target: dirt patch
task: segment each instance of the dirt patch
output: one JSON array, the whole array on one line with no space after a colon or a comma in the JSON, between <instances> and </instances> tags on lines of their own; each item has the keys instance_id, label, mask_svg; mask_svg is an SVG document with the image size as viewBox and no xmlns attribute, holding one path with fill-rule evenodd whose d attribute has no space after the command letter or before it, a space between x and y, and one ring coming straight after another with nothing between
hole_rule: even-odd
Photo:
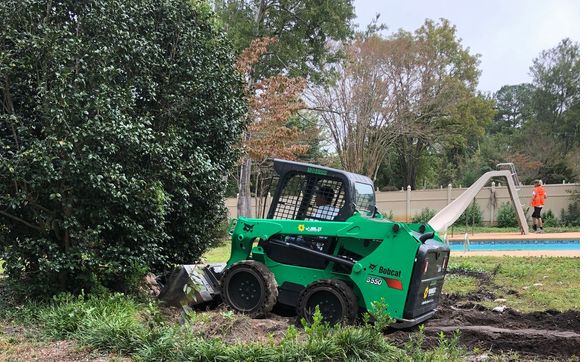
<instances>
[{"instance_id":1,"label":"dirt patch","mask_svg":"<svg viewBox=\"0 0 587 362\"><path fill-rule=\"evenodd\" d=\"M284 337L289 326L295 324L295 319L291 320L289 318L283 317L274 314L265 319L253 319L245 318L240 320L233 325L229 333L225 336L225 340L229 343L246 342L250 342L257 341L262 343L266 342L270 337L272 339L277 343Z\"/></svg>"},{"instance_id":2,"label":"dirt patch","mask_svg":"<svg viewBox=\"0 0 587 362\"><path fill-rule=\"evenodd\" d=\"M119 361L131 361L130 358L100 352L81 347L72 341L40 341L26 336L35 334L21 326L5 326L0 328L0 361L36 361L59 362L90 361L111 361L115 358Z\"/></svg>"},{"instance_id":3,"label":"dirt patch","mask_svg":"<svg viewBox=\"0 0 587 362\"><path fill-rule=\"evenodd\" d=\"M568 358L572 356L579 356L580 337L579 332L579 311L573 311L561 312L555 311L535 312L526 314L507 309L501 313L489 310L477 304L467 303L455 306L445 301L440 307L438 313L431 319L425 323L425 333L427 337L427 345L432 346L437 345L439 331L451 335L458 329L461 335L460 340L470 351L475 347L493 351L509 352L513 351L530 358L544 356L560 358ZM397 343L406 342L413 331L398 331L390 335L391 340Z\"/></svg>"},{"instance_id":4,"label":"dirt patch","mask_svg":"<svg viewBox=\"0 0 587 362\"><path fill-rule=\"evenodd\" d=\"M514 353L523 360L559 360L579 356L579 311L552 311L521 313L508 309L501 313L493 311L479 304L467 300L454 303L455 296L447 295L434 317L424 323L425 340L423 348L436 348L439 342L438 338L440 331L450 337L459 330L460 336L460 344L472 353L475 348L495 353L508 355ZM192 321L194 331L208 338L218 337L229 343L266 342L272 340L278 343L285 334L290 325L296 325L296 318L286 313L270 314L266 319L252 319L221 309L197 314L196 320ZM418 326L407 330L389 330L386 336L392 344L402 347L413 336L418 332ZM487 297L477 293L478 298Z\"/></svg>"},{"instance_id":5,"label":"dirt patch","mask_svg":"<svg viewBox=\"0 0 587 362\"><path fill-rule=\"evenodd\" d=\"M271 339L277 343L284 337L290 325L295 325L296 317L290 317L277 314L269 314L265 319L253 319L223 309L196 314L190 322L194 331L204 337L209 338L220 338L227 343L238 343L259 342L264 343Z\"/></svg>"},{"instance_id":6,"label":"dirt patch","mask_svg":"<svg viewBox=\"0 0 587 362\"><path fill-rule=\"evenodd\" d=\"M425 323L425 347L431 348L438 345L438 334L442 332L449 337L459 330L461 343L471 351L475 348L504 353L517 353L524 359L566 359L579 356L580 336L579 322L580 316L578 311L552 311L521 313L507 308L501 312L489 309L478 303L485 301L492 301L496 299L495 291L499 289L493 282L493 277L498 269L492 273L464 270L452 270L453 274L470 276L479 280L479 290L463 295L455 294L444 294L436 315ZM391 342L401 347L417 329L413 327L411 330L391 332L388 336ZM516 290L500 290L507 295L518 295Z\"/></svg>"},{"instance_id":7,"label":"dirt patch","mask_svg":"<svg viewBox=\"0 0 587 362\"><path fill-rule=\"evenodd\" d=\"M478 302L495 300L497 287L492 281L499 268L492 273L468 270L451 270L453 274L470 276L479 280L479 289L466 295L446 294L442 296L442 301L435 316L425 323L425 347L433 347L438 345L438 335L441 331L450 336L458 330L460 334L460 342L471 351L476 347L481 349L505 353L514 352L526 359L565 359L579 355L580 337L580 315L578 311L569 311L563 312L550 310L541 312L521 313L508 308L501 312L490 310ZM408 341L411 335L416 332L417 328L389 332L388 337L391 342L399 346ZM509 296L519 294L514 290L500 290Z\"/></svg>"}]
</instances>

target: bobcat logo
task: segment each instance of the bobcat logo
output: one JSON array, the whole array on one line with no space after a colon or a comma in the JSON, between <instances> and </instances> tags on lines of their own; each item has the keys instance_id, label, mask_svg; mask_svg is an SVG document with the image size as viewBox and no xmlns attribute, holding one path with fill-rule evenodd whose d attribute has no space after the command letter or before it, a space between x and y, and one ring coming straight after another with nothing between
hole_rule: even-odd
<instances>
[{"instance_id":1,"label":"bobcat logo","mask_svg":"<svg viewBox=\"0 0 587 362\"><path fill-rule=\"evenodd\" d=\"M374 271L377 265L378 264L370 264L369 267L371 271Z\"/></svg>"},{"instance_id":2,"label":"bobcat logo","mask_svg":"<svg viewBox=\"0 0 587 362\"><path fill-rule=\"evenodd\" d=\"M243 231L246 232L251 232L253 231L253 227L256 225L252 224L247 224L245 223L243 227Z\"/></svg>"}]
</instances>

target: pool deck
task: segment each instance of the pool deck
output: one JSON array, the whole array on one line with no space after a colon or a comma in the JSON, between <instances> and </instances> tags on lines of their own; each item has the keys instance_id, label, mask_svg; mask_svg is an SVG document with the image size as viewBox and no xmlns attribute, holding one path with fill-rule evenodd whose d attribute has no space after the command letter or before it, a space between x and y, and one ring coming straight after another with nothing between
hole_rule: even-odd
<instances>
[{"instance_id":1,"label":"pool deck","mask_svg":"<svg viewBox=\"0 0 587 362\"><path fill-rule=\"evenodd\" d=\"M526 235L522 235L514 232L515 233L479 233L469 234L469 241L480 240L568 240L580 240L580 232L550 233L530 233ZM521 251L470 251L466 252L460 251L451 252L451 256L515 256L526 257L530 256L549 257L580 257L580 250L531 250ZM454 236L447 234L449 241L462 241L466 238L464 234L454 234Z\"/></svg>"},{"instance_id":2,"label":"pool deck","mask_svg":"<svg viewBox=\"0 0 587 362\"><path fill-rule=\"evenodd\" d=\"M450 256L461 256L465 257L482 256L494 256L501 257L505 256L524 257L580 257L580 250L531 250L525 251L517 250L515 251L467 251L469 252L457 251L451 252Z\"/></svg>"},{"instance_id":3,"label":"pool deck","mask_svg":"<svg viewBox=\"0 0 587 362\"><path fill-rule=\"evenodd\" d=\"M512 232L510 233L475 233L473 234L469 233L469 240L541 240L580 240L580 232L548 233L530 233L526 235L523 235L518 232ZM447 236L450 241L463 241L465 238L465 234L455 234L452 237L449 232Z\"/></svg>"}]
</instances>

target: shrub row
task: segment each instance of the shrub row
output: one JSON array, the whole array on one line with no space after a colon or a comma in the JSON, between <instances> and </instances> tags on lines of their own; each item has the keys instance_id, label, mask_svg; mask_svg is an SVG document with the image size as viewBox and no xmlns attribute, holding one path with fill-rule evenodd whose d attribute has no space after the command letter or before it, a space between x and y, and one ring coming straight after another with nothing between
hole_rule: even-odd
<instances>
[{"instance_id":1,"label":"shrub row","mask_svg":"<svg viewBox=\"0 0 587 362\"><path fill-rule=\"evenodd\" d=\"M547 210L542 214L542 218L546 227L557 227L566 226L568 227L579 226L580 215L579 202L572 202L565 211L565 209L561 210L561 215L560 219L556 218L551 210ZM506 228L507 227L516 227L518 224L516 212L513 206L510 202L505 202L500 205L497 211L497 215L496 219L498 227ZM473 202L464 212L455 223L455 225L479 224L482 218L480 209L477 203ZM412 218L412 222L417 223L426 223L436 214L436 210L426 208Z\"/></svg>"}]
</instances>

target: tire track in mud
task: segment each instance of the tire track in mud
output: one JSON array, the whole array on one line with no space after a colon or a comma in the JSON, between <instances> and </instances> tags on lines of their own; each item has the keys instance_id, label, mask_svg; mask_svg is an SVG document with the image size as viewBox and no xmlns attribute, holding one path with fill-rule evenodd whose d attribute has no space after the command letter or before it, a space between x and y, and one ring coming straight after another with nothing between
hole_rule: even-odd
<instances>
[{"instance_id":1,"label":"tire track in mud","mask_svg":"<svg viewBox=\"0 0 587 362\"><path fill-rule=\"evenodd\" d=\"M495 300L495 294L491 290L498 288L492 280L498 269L492 273L480 272L468 270L455 270L454 274L472 276L479 280L479 290L465 295L445 294L435 316L424 323L426 339L424 343L424 347L433 347L438 345L438 334L443 331L448 337L460 330L460 343L464 345L470 350L477 347L493 351L509 352L513 351L532 359L550 358L565 359L574 356L579 356L580 344L579 311L568 311L564 312L549 310L541 312L523 313L508 309L500 313L487 308L475 302ZM392 342L401 343L407 342L415 329L410 330L393 332L387 336ZM513 290L505 290L506 295L518 294Z\"/></svg>"},{"instance_id":2,"label":"tire track in mud","mask_svg":"<svg viewBox=\"0 0 587 362\"><path fill-rule=\"evenodd\" d=\"M478 347L506 352L513 351L523 354L564 358L580 355L579 311L557 312L553 311L537 312L527 314L514 312L510 310L500 313L489 310L475 309L447 308L443 306L436 318L430 320L426 323L425 330L426 335L432 338L432 342L436 342L436 337L441 331L448 335L460 330L460 341L469 348Z\"/></svg>"}]
</instances>

